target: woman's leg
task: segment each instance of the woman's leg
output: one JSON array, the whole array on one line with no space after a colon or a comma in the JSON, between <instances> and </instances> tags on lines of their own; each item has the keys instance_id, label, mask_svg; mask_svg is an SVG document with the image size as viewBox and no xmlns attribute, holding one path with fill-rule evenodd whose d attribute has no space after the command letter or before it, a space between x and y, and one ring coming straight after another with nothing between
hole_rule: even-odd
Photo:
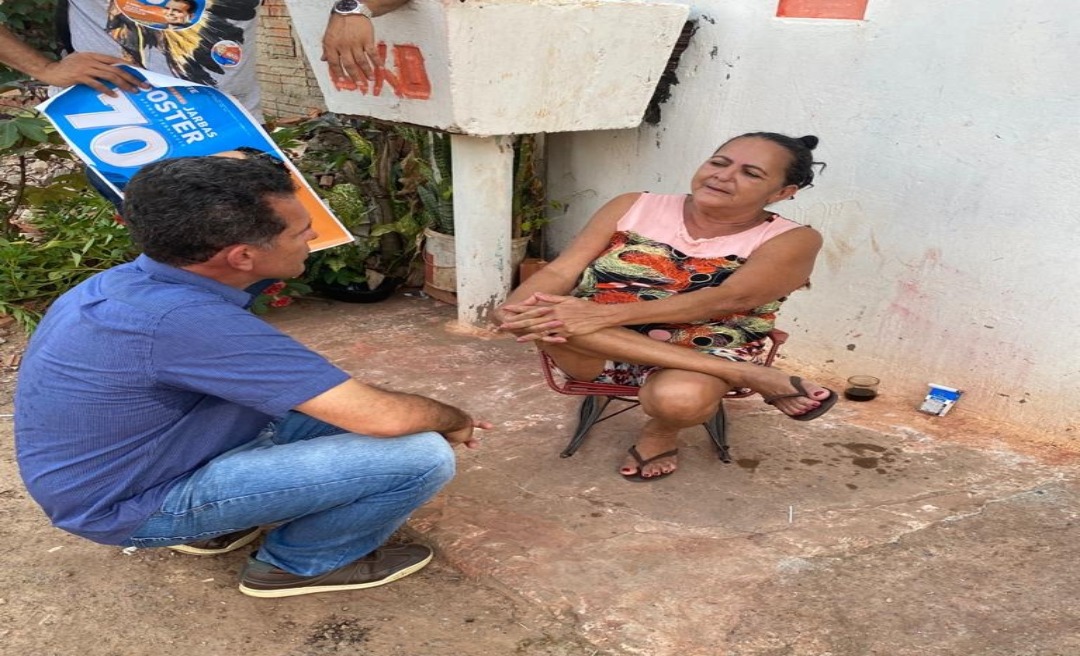
<instances>
[{"instance_id":1,"label":"woman's leg","mask_svg":"<svg viewBox=\"0 0 1080 656\"><path fill-rule=\"evenodd\" d=\"M296 413L266 429L256 440L211 460L171 491L161 509L137 531L128 544L144 547L178 544L258 525L281 524L268 533L256 559L301 576L319 575L361 558L378 548L418 505L422 505L454 476L454 452L443 437L433 432L390 438L378 438L348 433Z\"/></svg>"},{"instance_id":2,"label":"woman's leg","mask_svg":"<svg viewBox=\"0 0 1080 656\"><path fill-rule=\"evenodd\" d=\"M690 348L658 341L626 328L606 328L590 334L570 337L565 343L538 343L554 360L561 370L579 380L591 380L600 373L606 360L658 366L664 368L700 373L723 380L730 388L749 388L765 397L795 393L789 375L777 369L744 362L734 362L702 353ZM775 407L786 414L796 416L817 408L829 394L828 390L808 381L803 383L810 397L794 397L776 400Z\"/></svg>"},{"instance_id":3,"label":"woman's leg","mask_svg":"<svg viewBox=\"0 0 1080 656\"><path fill-rule=\"evenodd\" d=\"M643 411L649 417L635 446L640 457L646 460L676 448L678 433L684 428L702 424L715 414L723 396L731 388L729 384L718 378L695 372L666 369L650 374L640 390L639 397ZM644 479L670 473L677 468L677 456L666 457L649 463L639 469L636 459L629 455L619 472L625 476L639 473Z\"/></svg>"}]
</instances>

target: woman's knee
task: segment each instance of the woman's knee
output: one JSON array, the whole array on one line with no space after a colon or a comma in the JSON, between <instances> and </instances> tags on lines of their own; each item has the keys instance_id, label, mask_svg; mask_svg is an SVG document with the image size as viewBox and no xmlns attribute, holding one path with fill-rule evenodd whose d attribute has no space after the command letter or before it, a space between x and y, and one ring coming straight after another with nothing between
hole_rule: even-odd
<instances>
[{"instance_id":1,"label":"woman's knee","mask_svg":"<svg viewBox=\"0 0 1080 656\"><path fill-rule=\"evenodd\" d=\"M656 385L648 385L642 389L639 398L644 412L651 417L691 425L703 422L716 413L722 394L711 385L697 384L691 381L685 382L672 382Z\"/></svg>"}]
</instances>

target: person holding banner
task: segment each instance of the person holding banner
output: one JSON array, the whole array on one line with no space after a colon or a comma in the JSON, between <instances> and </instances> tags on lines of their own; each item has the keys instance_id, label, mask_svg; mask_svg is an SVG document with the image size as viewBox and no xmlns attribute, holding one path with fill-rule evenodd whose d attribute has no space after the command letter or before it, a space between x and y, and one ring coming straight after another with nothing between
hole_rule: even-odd
<instances>
[{"instance_id":1,"label":"person holding banner","mask_svg":"<svg viewBox=\"0 0 1080 656\"><path fill-rule=\"evenodd\" d=\"M81 83L113 96L112 86L131 93L144 86L138 78L113 65L123 63L217 88L237 98L254 116L261 119L256 62L257 11L263 0L58 0L59 34L67 56L56 62L25 43L4 26L0 26L0 62L43 82L61 88ZM332 80L356 83L372 81L375 69L384 65L378 51L372 18L397 9L408 0L338 0L328 11L328 20L321 44Z\"/></svg>"},{"instance_id":2,"label":"person holding banner","mask_svg":"<svg viewBox=\"0 0 1080 656\"><path fill-rule=\"evenodd\" d=\"M241 575L240 591L251 596L272 598L379 586L418 571L432 559L432 549L419 544L383 544L411 512L440 490L455 474L453 446L478 447L475 429L492 425L431 398L379 389L359 381L246 310L244 288L261 279L294 277L302 272L312 234L310 215L296 196L291 175L273 157L249 154L246 158L194 157L167 159L147 165L128 183L123 213L142 254L135 261L98 274L65 293L48 311L24 354L16 394L16 454L27 489L57 527L99 543L129 547L170 547L193 554L227 553L257 539L261 526L272 526Z\"/></svg>"}]
</instances>

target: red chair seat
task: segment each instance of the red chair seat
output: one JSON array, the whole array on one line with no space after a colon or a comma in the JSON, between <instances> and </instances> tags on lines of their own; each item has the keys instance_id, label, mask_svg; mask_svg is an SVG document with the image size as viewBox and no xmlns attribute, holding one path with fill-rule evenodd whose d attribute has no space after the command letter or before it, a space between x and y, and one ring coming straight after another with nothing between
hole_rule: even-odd
<instances>
[{"instance_id":1,"label":"red chair seat","mask_svg":"<svg viewBox=\"0 0 1080 656\"><path fill-rule=\"evenodd\" d=\"M585 397L579 409L579 421L571 440L560 454L563 458L572 456L581 445L594 425L641 405L637 398L639 390L636 386L592 382L569 379L559 373L548 353L540 351L545 379L553 390L562 394ZM703 424L711 438L720 460L726 463L731 461L726 436L726 416L722 400L716 414ZM781 345L789 338L788 333L774 329L768 336L769 347L760 365L771 366ZM723 399L743 398L755 394L751 389L734 389L727 393ZM613 400L625 403L625 407L606 415L602 414Z\"/></svg>"}]
</instances>

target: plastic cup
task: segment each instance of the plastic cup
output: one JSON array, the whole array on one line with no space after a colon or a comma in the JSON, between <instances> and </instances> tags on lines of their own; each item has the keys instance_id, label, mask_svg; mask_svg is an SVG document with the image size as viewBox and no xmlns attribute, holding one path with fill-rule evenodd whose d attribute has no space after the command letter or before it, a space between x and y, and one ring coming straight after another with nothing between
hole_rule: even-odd
<instances>
[{"instance_id":1,"label":"plastic cup","mask_svg":"<svg viewBox=\"0 0 1080 656\"><path fill-rule=\"evenodd\" d=\"M851 401L860 402L864 402L872 400L877 396L880 382L878 378L867 375L858 375L847 378L848 387L844 391L845 398Z\"/></svg>"}]
</instances>

